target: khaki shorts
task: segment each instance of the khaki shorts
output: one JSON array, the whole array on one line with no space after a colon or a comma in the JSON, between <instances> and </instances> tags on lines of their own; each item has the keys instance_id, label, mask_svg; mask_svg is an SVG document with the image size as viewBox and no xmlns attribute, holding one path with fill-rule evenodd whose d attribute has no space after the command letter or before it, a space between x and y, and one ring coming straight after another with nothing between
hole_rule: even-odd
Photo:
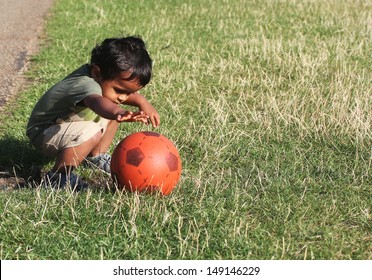
<instances>
[{"instance_id":1,"label":"khaki shorts","mask_svg":"<svg viewBox=\"0 0 372 280\"><path fill-rule=\"evenodd\" d=\"M54 157L58 155L59 152L67 148L78 146L92 138L96 133L100 132L104 133L107 127L109 121L105 119L101 119L98 123L90 121L68 122L63 123L59 124L55 124L47 128L40 133L42 138L40 145L42 151L45 155Z\"/></svg>"}]
</instances>

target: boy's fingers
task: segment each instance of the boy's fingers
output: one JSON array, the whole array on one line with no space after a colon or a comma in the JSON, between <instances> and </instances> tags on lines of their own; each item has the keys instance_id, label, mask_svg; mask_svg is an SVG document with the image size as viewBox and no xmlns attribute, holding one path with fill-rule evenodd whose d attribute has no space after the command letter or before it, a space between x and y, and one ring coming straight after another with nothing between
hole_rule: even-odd
<instances>
[{"instance_id":1,"label":"boy's fingers","mask_svg":"<svg viewBox=\"0 0 372 280\"><path fill-rule=\"evenodd\" d=\"M157 126L156 121L154 117L151 117L150 120L151 123L154 128L158 127Z\"/></svg>"},{"instance_id":2,"label":"boy's fingers","mask_svg":"<svg viewBox=\"0 0 372 280\"><path fill-rule=\"evenodd\" d=\"M131 119L133 116L133 112L127 111L129 112L127 112L124 114L118 114L117 117L117 121L123 121Z\"/></svg>"},{"instance_id":3,"label":"boy's fingers","mask_svg":"<svg viewBox=\"0 0 372 280\"><path fill-rule=\"evenodd\" d=\"M139 112L135 112L132 114L130 119L126 119L129 121L131 121L147 123L149 116L144 113L145 112L140 111Z\"/></svg>"},{"instance_id":4,"label":"boy's fingers","mask_svg":"<svg viewBox=\"0 0 372 280\"><path fill-rule=\"evenodd\" d=\"M150 116L146 114L142 111L137 111L139 112L128 112L125 114L121 114L117 116L117 121L121 122L125 121L134 122L142 122L146 124L148 124L151 122L154 127L156 127L156 120L152 117L151 119Z\"/></svg>"},{"instance_id":5,"label":"boy's fingers","mask_svg":"<svg viewBox=\"0 0 372 280\"><path fill-rule=\"evenodd\" d=\"M155 116L151 116L153 117L150 117L150 120L153 127L156 128L158 127L160 123L159 119Z\"/></svg>"}]
</instances>

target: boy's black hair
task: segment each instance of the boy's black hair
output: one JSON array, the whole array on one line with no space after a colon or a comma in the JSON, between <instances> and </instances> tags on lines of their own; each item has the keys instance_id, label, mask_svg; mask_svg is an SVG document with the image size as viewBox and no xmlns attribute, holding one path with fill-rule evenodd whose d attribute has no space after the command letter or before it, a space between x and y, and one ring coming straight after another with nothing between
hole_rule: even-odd
<instances>
[{"instance_id":1,"label":"boy's black hair","mask_svg":"<svg viewBox=\"0 0 372 280\"><path fill-rule=\"evenodd\" d=\"M123 71L133 71L128 80L132 80L138 78L140 85L144 86L149 83L152 73L152 61L146 49L144 41L138 36L129 36L131 37L115 38L110 38L106 39L92 50L91 57L91 65L96 65L100 68L100 72L104 80L111 80L118 76Z\"/></svg>"}]
</instances>

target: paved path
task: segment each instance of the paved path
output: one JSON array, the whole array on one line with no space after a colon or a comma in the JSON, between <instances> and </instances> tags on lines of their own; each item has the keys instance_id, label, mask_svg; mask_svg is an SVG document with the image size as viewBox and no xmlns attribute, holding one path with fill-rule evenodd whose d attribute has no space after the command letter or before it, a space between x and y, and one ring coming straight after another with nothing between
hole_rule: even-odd
<instances>
[{"instance_id":1,"label":"paved path","mask_svg":"<svg viewBox=\"0 0 372 280\"><path fill-rule=\"evenodd\" d=\"M44 20L54 0L0 0L0 90L0 111L11 98L15 97L25 84L25 80L22 75L27 66L27 62L31 55L36 53L38 48L38 39L44 25Z\"/></svg>"}]
</instances>

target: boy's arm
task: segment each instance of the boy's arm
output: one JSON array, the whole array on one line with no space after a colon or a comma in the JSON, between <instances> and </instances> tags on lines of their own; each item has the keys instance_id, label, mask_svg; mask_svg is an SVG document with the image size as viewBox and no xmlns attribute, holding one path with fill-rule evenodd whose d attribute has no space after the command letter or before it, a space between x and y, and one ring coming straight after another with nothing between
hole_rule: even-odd
<instances>
[{"instance_id":1,"label":"boy's arm","mask_svg":"<svg viewBox=\"0 0 372 280\"><path fill-rule=\"evenodd\" d=\"M123 104L138 107L140 111L142 111L149 116L149 121L151 122L152 126L156 128L160 125L160 116L155 108L149 103L145 97L138 92L135 92L127 96L129 97L123 103Z\"/></svg>"},{"instance_id":2,"label":"boy's arm","mask_svg":"<svg viewBox=\"0 0 372 280\"><path fill-rule=\"evenodd\" d=\"M148 122L148 117L145 113L141 111L139 112L135 112L127 111L123 109L119 106L108 99L99 95L92 95L85 97L82 101L85 106L89 108L102 117L108 119L115 120L119 122L128 121L140 121L146 123Z\"/></svg>"}]
</instances>

